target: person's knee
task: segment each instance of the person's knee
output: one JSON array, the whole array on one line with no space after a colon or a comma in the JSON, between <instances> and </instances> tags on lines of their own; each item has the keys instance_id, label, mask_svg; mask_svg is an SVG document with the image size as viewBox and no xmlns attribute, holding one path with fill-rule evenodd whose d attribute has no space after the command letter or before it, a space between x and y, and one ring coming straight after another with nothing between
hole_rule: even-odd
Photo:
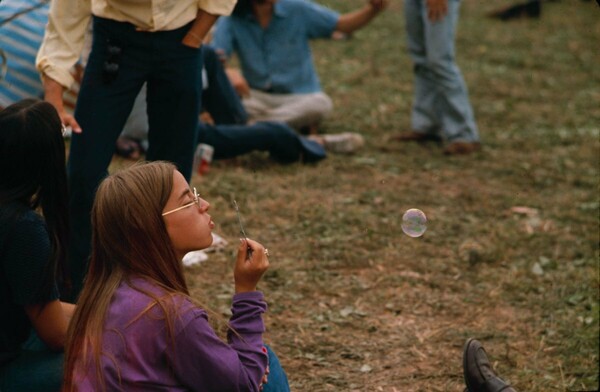
<instances>
[{"instance_id":1,"label":"person's knee","mask_svg":"<svg viewBox=\"0 0 600 392\"><path fill-rule=\"evenodd\" d=\"M427 58L427 67L437 80L445 84L450 88L457 86L460 78L458 69L454 61L454 57L449 54L430 54Z\"/></svg>"},{"instance_id":2,"label":"person's knee","mask_svg":"<svg viewBox=\"0 0 600 392\"><path fill-rule=\"evenodd\" d=\"M324 93L319 93L317 94L312 94L306 97L306 101L302 106L302 110L296 113L296 118L290 121L289 120L289 125L296 129L301 129L307 126L311 126L319 124L330 115L333 110L333 103L330 97Z\"/></svg>"},{"instance_id":3,"label":"person's knee","mask_svg":"<svg viewBox=\"0 0 600 392\"><path fill-rule=\"evenodd\" d=\"M269 380L264 386L264 392L271 392L275 391L282 392L290 392L289 384L286 373L280 363L279 359L273 350L267 345L265 345L269 359L269 366L270 370L269 375Z\"/></svg>"},{"instance_id":4,"label":"person's knee","mask_svg":"<svg viewBox=\"0 0 600 392\"><path fill-rule=\"evenodd\" d=\"M314 102L315 114L319 115L322 119L330 115L333 110L333 103L330 97L324 93L320 93L314 97Z\"/></svg>"}]
</instances>

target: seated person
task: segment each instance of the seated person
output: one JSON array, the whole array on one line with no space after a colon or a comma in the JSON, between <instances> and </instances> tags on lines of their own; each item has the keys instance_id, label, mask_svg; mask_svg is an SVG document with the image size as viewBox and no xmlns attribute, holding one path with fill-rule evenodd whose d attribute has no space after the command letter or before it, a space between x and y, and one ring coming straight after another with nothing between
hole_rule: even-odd
<instances>
[{"instance_id":1,"label":"seated person","mask_svg":"<svg viewBox=\"0 0 600 392\"><path fill-rule=\"evenodd\" d=\"M233 271L235 293L226 341L221 340L210 325L206 306L197 304L190 298L181 261L186 253L211 246L214 223L209 213L210 204L201 198L172 164L160 161L135 165L107 177L99 186L92 211L94 237L89 272L70 327L65 364L64 390L113 390L160 389L203 391L257 391L262 387L264 392L289 392L288 381L276 355L263 342L265 327L262 316L267 307L262 293L257 290L257 285L269 265L269 251L257 241L241 238ZM471 339L466 342L463 357L465 382L469 392L515 392L512 388L494 373L484 349L478 341ZM118 239L129 238L127 244Z\"/></svg>"},{"instance_id":2,"label":"seated person","mask_svg":"<svg viewBox=\"0 0 600 392\"><path fill-rule=\"evenodd\" d=\"M69 286L66 262L68 221L67 206L67 177L65 163L65 146L63 141L61 121L54 107L48 103L28 98L0 110L0 208L0 321L0 390L4 392L37 391L59 392L62 380L63 352L69 322L75 305L60 301L60 295L69 294L62 289Z\"/></svg>"},{"instance_id":3,"label":"seated person","mask_svg":"<svg viewBox=\"0 0 600 392\"><path fill-rule=\"evenodd\" d=\"M332 101L322 90L313 62L309 41L318 38L330 38L334 32L350 34L369 23L387 4L387 0L370 0L363 8L341 15L334 11L306 0L239 0L230 17L220 18L216 25L212 43L227 60L234 52L239 60L243 76L230 72L233 84L243 98L243 104L252 121L281 121L303 133L316 133L317 125L332 111Z\"/></svg>"},{"instance_id":4,"label":"seated person","mask_svg":"<svg viewBox=\"0 0 600 392\"><path fill-rule=\"evenodd\" d=\"M237 94L226 75L222 64L211 46L206 44L202 49L204 58L202 103L210 119L201 120L199 126L198 143L211 145L214 149L213 160L228 159L254 151L268 151L272 159L278 162L285 163L300 161L307 163L316 162L326 157L326 150L341 153L352 153L364 144L362 136L355 133L344 133L305 137L299 135L284 122L264 121L247 124L248 116ZM145 98L145 87L138 96L121 136L117 142L117 153L125 158L138 159L148 147L148 127Z\"/></svg>"},{"instance_id":5,"label":"seated person","mask_svg":"<svg viewBox=\"0 0 600 392\"><path fill-rule=\"evenodd\" d=\"M214 331L208 319L209 309L190 298L181 261L185 253L211 246L214 223L208 212L211 205L191 189L182 174L170 163L158 161L133 166L109 176L98 187L92 211L93 240L89 271L69 331L65 361L64 391L131 390L248 391L289 391L287 378L274 353L264 344L263 335L265 329L262 314L268 309L263 294L257 290L257 284L269 265L268 250L259 243L247 238L241 238L233 271L235 293L232 299L232 313L228 325L227 341L223 341Z\"/></svg>"}]
</instances>

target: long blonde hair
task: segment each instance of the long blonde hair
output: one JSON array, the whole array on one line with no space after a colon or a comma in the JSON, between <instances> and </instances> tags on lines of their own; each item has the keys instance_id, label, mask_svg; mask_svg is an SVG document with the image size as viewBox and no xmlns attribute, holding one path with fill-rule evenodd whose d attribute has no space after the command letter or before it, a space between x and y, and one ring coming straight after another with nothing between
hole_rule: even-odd
<instances>
[{"instance_id":1,"label":"long blonde hair","mask_svg":"<svg viewBox=\"0 0 600 392\"><path fill-rule=\"evenodd\" d=\"M107 177L98 187L92 211L92 248L89 268L75 314L70 323L65 357L63 391L77 391L73 378L78 368L90 363L95 364L97 380L101 385L105 385L100 365L102 352L102 332L106 313L114 292L123 281L128 282L130 277L139 276L160 286L169 295L161 297L147 293L164 312L168 334L172 333L169 300L175 294L189 295L183 272L183 267L174 250L167 232L161 213L172 191L175 166L164 161L138 164Z\"/></svg>"}]
</instances>

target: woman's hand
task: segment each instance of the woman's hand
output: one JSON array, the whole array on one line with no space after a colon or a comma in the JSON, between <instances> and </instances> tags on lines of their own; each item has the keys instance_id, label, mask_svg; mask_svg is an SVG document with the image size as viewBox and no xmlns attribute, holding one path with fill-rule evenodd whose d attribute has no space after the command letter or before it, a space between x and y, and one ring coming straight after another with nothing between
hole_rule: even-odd
<instances>
[{"instance_id":1,"label":"woman's hand","mask_svg":"<svg viewBox=\"0 0 600 392\"><path fill-rule=\"evenodd\" d=\"M248 239L241 238L234 270L235 292L238 293L256 291L256 286L269 265L268 257L268 253L264 247L258 242Z\"/></svg>"}]
</instances>

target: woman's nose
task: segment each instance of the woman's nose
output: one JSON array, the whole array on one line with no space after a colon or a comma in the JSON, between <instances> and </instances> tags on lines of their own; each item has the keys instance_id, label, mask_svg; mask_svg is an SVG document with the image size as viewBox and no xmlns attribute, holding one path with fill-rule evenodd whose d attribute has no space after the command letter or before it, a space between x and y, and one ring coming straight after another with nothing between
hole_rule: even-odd
<instances>
[{"instance_id":1,"label":"woman's nose","mask_svg":"<svg viewBox=\"0 0 600 392\"><path fill-rule=\"evenodd\" d=\"M200 208L203 212L208 210L210 207L210 203L205 200L201 198L200 199Z\"/></svg>"}]
</instances>

